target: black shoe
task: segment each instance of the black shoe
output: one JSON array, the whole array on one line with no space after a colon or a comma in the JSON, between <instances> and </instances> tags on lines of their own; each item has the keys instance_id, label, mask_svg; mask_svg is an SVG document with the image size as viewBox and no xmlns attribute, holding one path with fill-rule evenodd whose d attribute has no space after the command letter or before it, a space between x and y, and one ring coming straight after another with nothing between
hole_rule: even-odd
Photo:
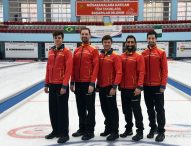
<instances>
[{"instance_id":1,"label":"black shoe","mask_svg":"<svg viewBox=\"0 0 191 146\"><path fill-rule=\"evenodd\" d=\"M157 129L155 128L156 129L151 129L148 135L147 134L147 138L153 138L156 133L157 135Z\"/></svg>"},{"instance_id":2,"label":"black shoe","mask_svg":"<svg viewBox=\"0 0 191 146\"><path fill-rule=\"evenodd\" d=\"M118 137L119 139L119 134L117 133L112 133L105 139L108 141L113 141L117 139Z\"/></svg>"},{"instance_id":3,"label":"black shoe","mask_svg":"<svg viewBox=\"0 0 191 146\"><path fill-rule=\"evenodd\" d=\"M124 138L128 136L133 135L132 129L128 130L124 130L126 131L122 134L120 134L120 137Z\"/></svg>"},{"instance_id":4,"label":"black shoe","mask_svg":"<svg viewBox=\"0 0 191 146\"><path fill-rule=\"evenodd\" d=\"M158 142L162 142L165 138L165 134L164 133L160 133L156 136L155 141Z\"/></svg>"},{"instance_id":5,"label":"black shoe","mask_svg":"<svg viewBox=\"0 0 191 146\"><path fill-rule=\"evenodd\" d=\"M64 143L68 141L69 140L69 136L64 136L60 137L57 141L57 143Z\"/></svg>"},{"instance_id":6,"label":"black shoe","mask_svg":"<svg viewBox=\"0 0 191 146\"><path fill-rule=\"evenodd\" d=\"M52 139L58 136L53 132L51 132L51 133L45 136L45 139Z\"/></svg>"},{"instance_id":7,"label":"black shoe","mask_svg":"<svg viewBox=\"0 0 191 146\"><path fill-rule=\"evenodd\" d=\"M72 134L73 137L78 137L84 135L84 132L79 130Z\"/></svg>"},{"instance_id":8,"label":"black shoe","mask_svg":"<svg viewBox=\"0 0 191 146\"><path fill-rule=\"evenodd\" d=\"M94 137L94 133L86 133L82 136L82 140L89 140Z\"/></svg>"},{"instance_id":9,"label":"black shoe","mask_svg":"<svg viewBox=\"0 0 191 146\"><path fill-rule=\"evenodd\" d=\"M137 133L136 135L132 137L132 140L137 141L141 140L142 138L143 140L143 133Z\"/></svg>"},{"instance_id":10,"label":"black shoe","mask_svg":"<svg viewBox=\"0 0 191 146\"><path fill-rule=\"evenodd\" d=\"M100 136L106 136L110 134L111 133L107 130L106 130L102 133L100 133Z\"/></svg>"}]
</instances>

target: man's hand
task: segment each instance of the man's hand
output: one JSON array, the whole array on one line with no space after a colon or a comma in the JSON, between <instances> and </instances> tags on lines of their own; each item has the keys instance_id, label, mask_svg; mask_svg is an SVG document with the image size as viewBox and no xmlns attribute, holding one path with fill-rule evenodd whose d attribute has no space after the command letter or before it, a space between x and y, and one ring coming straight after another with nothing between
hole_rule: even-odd
<instances>
[{"instance_id":1,"label":"man's hand","mask_svg":"<svg viewBox=\"0 0 191 146\"><path fill-rule=\"evenodd\" d=\"M45 93L49 93L49 88L47 87L45 87L44 90Z\"/></svg>"},{"instance_id":2,"label":"man's hand","mask_svg":"<svg viewBox=\"0 0 191 146\"><path fill-rule=\"evenodd\" d=\"M162 93L166 90L164 88L160 88L160 92Z\"/></svg>"},{"instance_id":3,"label":"man's hand","mask_svg":"<svg viewBox=\"0 0 191 146\"><path fill-rule=\"evenodd\" d=\"M116 89L112 88L111 89L109 94L112 96L114 96L116 93Z\"/></svg>"},{"instance_id":4,"label":"man's hand","mask_svg":"<svg viewBox=\"0 0 191 146\"><path fill-rule=\"evenodd\" d=\"M73 93L75 90L75 89L74 85L72 85L71 84L70 89Z\"/></svg>"},{"instance_id":5,"label":"man's hand","mask_svg":"<svg viewBox=\"0 0 191 146\"><path fill-rule=\"evenodd\" d=\"M94 87L90 85L88 89L88 93L92 93L94 91Z\"/></svg>"},{"instance_id":6,"label":"man's hand","mask_svg":"<svg viewBox=\"0 0 191 146\"><path fill-rule=\"evenodd\" d=\"M66 89L62 88L61 87L60 94L61 95L66 94Z\"/></svg>"},{"instance_id":7,"label":"man's hand","mask_svg":"<svg viewBox=\"0 0 191 146\"><path fill-rule=\"evenodd\" d=\"M134 96L136 96L140 94L141 94L141 90L137 88L136 88L134 92Z\"/></svg>"}]
</instances>

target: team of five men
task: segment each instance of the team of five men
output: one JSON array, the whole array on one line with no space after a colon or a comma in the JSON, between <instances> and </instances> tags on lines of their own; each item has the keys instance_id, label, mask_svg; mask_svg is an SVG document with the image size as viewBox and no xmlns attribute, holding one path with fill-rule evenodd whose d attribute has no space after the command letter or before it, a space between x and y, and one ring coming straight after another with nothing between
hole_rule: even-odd
<instances>
[{"instance_id":1,"label":"team of five men","mask_svg":"<svg viewBox=\"0 0 191 146\"><path fill-rule=\"evenodd\" d=\"M45 87L44 89L45 93L49 93L49 112L51 124L53 130L50 134L45 136L46 139L51 139L58 136L58 143L64 143L69 140L69 119L68 110L69 88L69 79L70 81L70 90L75 93L79 120L79 129L71 136L76 137L82 136L82 140L88 140L94 137L95 117L95 93L99 91L99 96L101 105L101 109L105 119L104 123L105 127L104 131L99 136L107 136L106 140L113 141L120 137L126 137L133 134L133 114L135 119L136 133L132 138L132 140L137 141L143 139L143 132L144 128L142 112L140 103L141 101L141 91L144 91L144 97L149 120L150 131L146 138L153 138L155 134L159 134L155 137L155 141L160 142L165 139L165 121L164 98L164 91L166 87L168 73L167 60L166 55L164 50L158 48L156 43L157 39L157 35L155 31L151 31L147 33L148 48L141 53L136 52L136 38L132 35L127 36L125 46L124 53L121 55L116 54L111 46L113 41L111 36L106 35L102 38L103 50L99 53L97 49L90 44L91 33L89 28L82 28L80 34L82 45L75 49L73 56L70 50L64 46L63 41L64 37L63 32L57 31L53 32L54 43L55 45L49 51L46 70ZM119 135L119 116L116 98L116 92L117 88L121 91L121 96L122 108L126 123L124 133Z\"/></svg>"}]
</instances>

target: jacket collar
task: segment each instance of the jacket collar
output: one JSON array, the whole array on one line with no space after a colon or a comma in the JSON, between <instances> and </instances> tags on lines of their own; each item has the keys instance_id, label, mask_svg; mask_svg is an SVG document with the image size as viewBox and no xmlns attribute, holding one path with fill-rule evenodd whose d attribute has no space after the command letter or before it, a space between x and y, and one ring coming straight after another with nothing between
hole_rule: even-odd
<instances>
[{"instance_id":1,"label":"jacket collar","mask_svg":"<svg viewBox=\"0 0 191 146\"><path fill-rule=\"evenodd\" d=\"M89 43L86 44L82 43L81 45L82 47L87 46L89 46L91 44Z\"/></svg>"},{"instance_id":2,"label":"jacket collar","mask_svg":"<svg viewBox=\"0 0 191 146\"><path fill-rule=\"evenodd\" d=\"M110 49L110 50L106 52L103 48L101 51L101 53L107 56L107 55L111 55L113 51L113 48Z\"/></svg>"},{"instance_id":3,"label":"jacket collar","mask_svg":"<svg viewBox=\"0 0 191 146\"><path fill-rule=\"evenodd\" d=\"M125 52L126 55L132 55L136 52L135 51L129 52L127 49Z\"/></svg>"},{"instance_id":4,"label":"jacket collar","mask_svg":"<svg viewBox=\"0 0 191 146\"><path fill-rule=\"evenodd\" d=\"M152 49L157 49L157 45L156 45L152 47L149 47L148 45L148 49L154 50Z\"/></svg>"},{"instance_id":5,"label":"jacket collar","mask_svg":"<svg viewBox=\"0 0 191 146\"><path fill-rule=\"evenodd\" d=\"M56 46L53 46L52 49L55 50L60 50L65 48L65 45L63 43L60 47L56 48Z\"/></svg>"}]
</instances>

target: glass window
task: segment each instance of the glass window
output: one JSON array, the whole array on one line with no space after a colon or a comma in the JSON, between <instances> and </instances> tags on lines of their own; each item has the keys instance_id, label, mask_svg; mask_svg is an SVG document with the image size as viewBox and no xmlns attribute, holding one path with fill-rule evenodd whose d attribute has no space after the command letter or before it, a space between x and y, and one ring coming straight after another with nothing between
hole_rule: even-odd
<instances>
[{"instance_id":1,"label":"glass window","mask_svg":"<svg viewBox=\"0 0 191 146\"><path fill-rule=\"evenodd\" d=\"M180 20L191 20L191 16L190 18L191 14L191 0L179 0L178 5L178 14L177 19Z\"/></svg>"},{"instance_id":2,"label":"glass window","mask_svg":"<svg viewBox=\"0 0 191 146\"><path fill-rule=\"evenodd\" d=\"M70 0L44 0L44 17L45 21L70 21L71 17L71 9Z\"/></svg>"},{"instance_id":3,"label":"glass window","mask_svg":"<svg viewBox=\"0 0 191 146\"><path fill-rule=\"evenodd\" d=\"M171 6L171 1L169 0L144 0L144 20L170 20Z\"/></svg>"},{"instance_id":4,"label":"glass window","mask_svg":"<svg viewBox=\"0 0 191 146\"><path fill-rule=\"evenodd\" d=\"M0 0L0 22L3 22L3 7L2 0Z\"/></svg>"},{"instance_id":5,"label":"glass window","mask_svg":"<svg viewBox=\"0 0 191 146\"><path fill-rule=\"evenodd\" d=\"M26 18L26 21L30 21L28 22L33 21L37 21L37 4L21 4L21 15L23 22Z\"/></svg>"},{"instance_id":6,"label":"glass window","mask_svg":"<svg viewBox=\"0 0 191 146\"><path fill-rule=\"evenodd\" d=\"M9 0L9 11L10 21L21 21L26 22L37 21L37 1L35 0Z\"/></svg>"}]
</instances>

